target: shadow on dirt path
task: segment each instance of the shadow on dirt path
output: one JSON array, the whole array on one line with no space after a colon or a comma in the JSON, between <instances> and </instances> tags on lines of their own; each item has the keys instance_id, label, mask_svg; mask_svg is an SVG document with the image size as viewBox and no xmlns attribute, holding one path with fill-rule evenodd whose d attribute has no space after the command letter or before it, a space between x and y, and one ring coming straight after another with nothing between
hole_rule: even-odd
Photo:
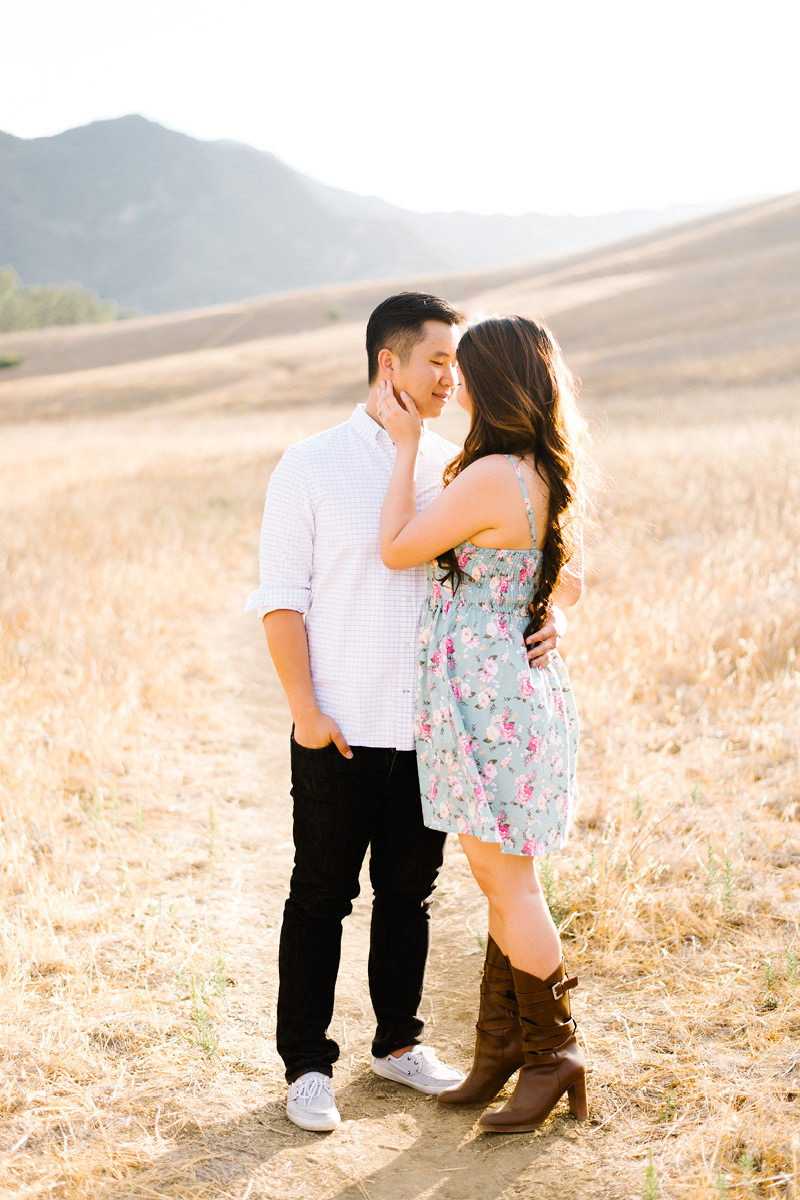
<instances>
[{"instance_id":1,"label":"shadow on dirt path","mask_svg":"<svg viewBox=\"0 0 800 1200\"><path fill-rule=\"evenodd\" d=\"M176 1187L190 1165L195 1178L218 1182L222 1194L269 1200L506 1200L512 1197L626 1200L641 1193L643 1167L614 1164L614 1133L605 1125L576 1126L563 1105L539 1133L495 1138L477 1132L478 1113L443 1113L433 1099L378 1078L368 1068L373 1019L366 983L370 890L365 868L361 894L345 927L333 1033L343 1048L334 1079L343 1123L333 1135L314 1135L295 1128L284 1115L285 1085L273 1042L278 933L292 859L288 754L289 715L256 618L242 616L237 606L248 588L244 576L217 628L209 628L219 669L221 708L237 805L227 816L227 854L240 867L242 896L235 915L223 905L217 916L235 953L237 980L237 1018L243 1027L259 1029L259 1039L249 1042L260 1061L256 1086L241 1089L237 1114L188 1128L157 1166L162 1180L173 1168ZM423 1008L430 1040L442 1055L463 1066L469 1062L482 951L483 907L457 843L450 844L434 908L434 936Z\"/></svg>"}]
</instances>

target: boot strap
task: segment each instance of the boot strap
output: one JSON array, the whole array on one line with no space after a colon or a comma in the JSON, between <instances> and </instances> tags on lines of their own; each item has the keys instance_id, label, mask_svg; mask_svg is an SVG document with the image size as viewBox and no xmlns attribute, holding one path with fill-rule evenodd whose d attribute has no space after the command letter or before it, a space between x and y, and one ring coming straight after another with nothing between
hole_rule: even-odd
<instances>
[{"instance_id":1,"label":"boot strap","mask_svg":"<svg viewBox=\"0 0 800 1200\"><path fill-rule=\"evenodd\" d=\"M552 1026L536 1026L531 1024L523 1018L523 1046L526 1054L536 1055L542 1053L548 1053L559 1049L574 1037L577 1029L577 1023L572 1017L565 1023Z\"/></svg>"},{"instance_id":2,"label":"boot strap","mask_svg":"<svg viewBox=\"0 0 800 1200\"><path fill-rule=\"evenodd\" d=\"M578 978L574 976L559 981L545 990L538 992L517 992L518 1001L523 1004L536 1003L542 1000L549 999L560 1000L568 991L577 987Z\"/></svg>"}]
</instances>

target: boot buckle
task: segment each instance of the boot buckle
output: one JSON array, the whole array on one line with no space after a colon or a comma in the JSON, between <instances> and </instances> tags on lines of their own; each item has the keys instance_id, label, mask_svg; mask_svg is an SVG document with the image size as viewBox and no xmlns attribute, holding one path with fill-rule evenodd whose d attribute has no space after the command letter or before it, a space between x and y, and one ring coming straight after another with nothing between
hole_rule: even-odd
<instances>
[{"instance_id":1,"label":"boot buckle","mask_svg":"<svg viewBox=\"0 0 800 1200\"><path fill-rule=\"evenodd\" d=\"M566 978L555 983L550 989L554 1000L560 1000L570 990L576 987L578 981L576 976L571 978Z\"/></svg>"}]
</instances>

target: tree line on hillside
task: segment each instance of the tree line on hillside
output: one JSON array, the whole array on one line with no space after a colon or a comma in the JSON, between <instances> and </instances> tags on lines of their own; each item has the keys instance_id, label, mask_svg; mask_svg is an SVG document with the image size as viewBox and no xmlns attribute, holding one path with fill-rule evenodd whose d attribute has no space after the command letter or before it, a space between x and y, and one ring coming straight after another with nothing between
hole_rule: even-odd
<instances>
[{"instance_id":1,"label":"tree line on hillside","mask_svg":"<svg viewBox=\"0 0 800 1200\"><path fill-rule=\"evenodd\" d=\"M41 328L46 326L109 322L121 319L132 314L122 311L116 302L101 300L96 293L76 284L23 286L11 265L0 268L0 332L12 332Z\"/></svg>"}]
</instances>

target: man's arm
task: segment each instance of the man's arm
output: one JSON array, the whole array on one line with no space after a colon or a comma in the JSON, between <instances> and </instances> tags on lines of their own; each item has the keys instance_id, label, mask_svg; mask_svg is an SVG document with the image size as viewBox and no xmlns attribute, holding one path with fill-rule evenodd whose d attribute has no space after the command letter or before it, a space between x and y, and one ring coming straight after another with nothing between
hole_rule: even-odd
<instances>
[{"instance_id":1,"label":"man's arm","mask_svg":"<svg viewBox=\"0 0 800 1200\"><path fill-rule=\"evenodd\" d=\"M260 587L249 596L245 610L257 608L265 629L269 650L288 701L295 725L295 741L308 748L320 748L334 742L343 756L353 757L336 721L320 711L314 695L310 671L308 644L304 618L312 602L312 573L315 521L310 483L301 447L294 446L286 451L272 473L267 490L260 540Z\"/></svg>"},{"instance_id":2,"label":"man's arm","mask_svg":"<svg viewBox=\"0 0 800 1200\"><path fill-rule=\"evenodd\" d=\"M295 742L307 748L321 748L333 742L341 754L352 759L352 753L337 723L318 708L311 680L307 637L303 617L298 611L278 609L265 614L263 622L270 654L287 698L293 719Z\"/></svg>"},{"instance_id":3,"label":"man's arm","mask_svg":"<svg viewBox=\"0 0 800 1200\"><path fill-rule=\"evenodd\" d=\"M572 557L562 570L559 582L551 597L551 609L547 620L540 630L531 635L527 640L529 666L534 667L546 667L549 663L551 655L557 648L559 640L564 636L567 628L567 618L561 606L571 606L577 603L582 593L583 583L583 541L582 536Z\"/></svg>"}]
</instances>

